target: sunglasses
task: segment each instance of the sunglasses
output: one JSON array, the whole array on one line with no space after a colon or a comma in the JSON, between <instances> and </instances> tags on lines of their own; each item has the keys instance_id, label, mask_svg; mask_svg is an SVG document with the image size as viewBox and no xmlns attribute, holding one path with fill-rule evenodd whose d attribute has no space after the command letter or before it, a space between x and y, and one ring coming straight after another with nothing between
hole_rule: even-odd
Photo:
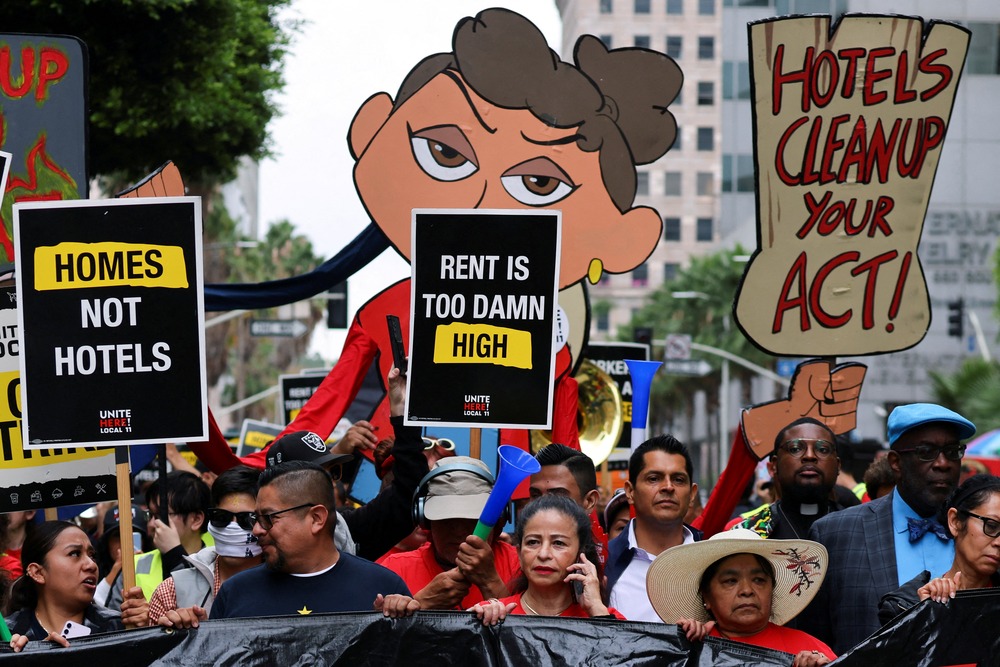
<instances>
[{"instance_id":1,"label":"sunglasses","mask_svg":"<svg viewBox=\"0 0 1000 667\"><path fill-rule=\"evenodd\" d=\"M285 513L312 507L316 503L304 503L297 506L265 514L260 514L253 512L250 513L253 522L260 524L265 531L270 531L273 527L276 518Z\"/></svg>"},{"instance_id":2,"label":"sunglasses","mask_svg":"<svg viewBox=\"0 0 1000 667\"><path fill-rule=\"evenodd\" d=\"M242 528L248 531L252 531L255 523L254 515L253 511L234 512L219 508L210 508L207 512L208 519L210 524L218 528L224 528L234 521Z\"/></svg>"},{"instance_id":3,"label":"sunglasses","mask_svg":"<svg viewBox=\"0 0 1000 667\"><path fill-rule=\"evenodd\" d=\"M944 454L945 458L952 461L959 461L963 457L966 450L965 445L952 445L940 447L924 444L916 446L917 447L895 450L900 453L913 453L921 462L932 462L936 460L940 454Z\"/></svg>"},{"instance_id":4,"label":"sunglasses","mask_svg":"<svg viewBox=\"0 0 1000 667\"><path fill-rule=\"evenodd\" d=\"M820 459L824 459L834 455L836 450L834 444L826 440L818 439L795 439L781 443L780 447L791 456L795 458L801 458L806 452L811 444L815 456Z\"/></svg>"},{"instance_id":5,"label":"sunglasses","mask_svg":"<svg viewBox=\"0 0 1000 667\"><path fill-rule=\"evenodd\" d=\"M424 445L424 450L430 450L436 445L441 447L447 451L455 451L456 445L451 439L445 438L438 438L422 437L422 441Z\"/></svg>"},{"instance_id":6,"label":"sunglasses","mask_svg":"<svg viewBox=\"0 0 1000 667\"><path fill-rule=\"evenodd\" d=\"M968 516L982 520L983 524L983 531L986 536L993 538L1000 536L1000 521L990 518L981 516L977 514L964 510L960 510L958 511Z\"/></svg>"}]
</instances>

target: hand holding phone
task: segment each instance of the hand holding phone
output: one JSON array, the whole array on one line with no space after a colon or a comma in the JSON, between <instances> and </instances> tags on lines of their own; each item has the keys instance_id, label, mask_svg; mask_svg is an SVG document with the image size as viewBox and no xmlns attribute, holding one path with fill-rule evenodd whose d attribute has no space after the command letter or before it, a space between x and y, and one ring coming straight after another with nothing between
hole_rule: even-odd
<instances>
[{"instance_id":1,"label":"hand holding phone","mask_svg":"<svg viewBox=\"0 0 1000 667\"><path fill-rule=\"evenodd\" d=\"M143 553L142 535L138 532L132 532L133 545L133 549L135 554Z\"/></svg>"},{"instance_id":2,"label":"hand holding phone","mask_svg":"<svg viewBox=\"0 0 1000 667\"><path fill-rule=\"evenodd\" d=\"M386 315L390 342L392 350L394 366L399 369L401 374L406 374L407 370L407 360L404 347L399 319L396 315Z\"/></svg>"}]
</instances>

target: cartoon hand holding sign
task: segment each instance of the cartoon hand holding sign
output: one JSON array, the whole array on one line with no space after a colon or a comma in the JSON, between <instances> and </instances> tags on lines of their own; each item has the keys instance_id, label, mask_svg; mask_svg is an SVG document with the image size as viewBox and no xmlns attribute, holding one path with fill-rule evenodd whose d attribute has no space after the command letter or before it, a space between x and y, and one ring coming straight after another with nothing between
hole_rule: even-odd
<instances>
[{"instance_id":1,"label":"cartoon hand holding sign","mask_svg":"<svg viewBox=\"0 0 1000 667\"><path fill-rule=\"evenodd\" d=\"M778 355L855 355L896 351L916 345L928 330L930 314L927 289L917 252L928 202L969 41L969 31L952 24L932 24L926 33L921 19L896 16L847 16L831 35L829 17L813 16L771 20L750 26L758 184L758 248L746 272L737 298L736 315L740 327L759 347Z\"/></svg>"}]
</instances>

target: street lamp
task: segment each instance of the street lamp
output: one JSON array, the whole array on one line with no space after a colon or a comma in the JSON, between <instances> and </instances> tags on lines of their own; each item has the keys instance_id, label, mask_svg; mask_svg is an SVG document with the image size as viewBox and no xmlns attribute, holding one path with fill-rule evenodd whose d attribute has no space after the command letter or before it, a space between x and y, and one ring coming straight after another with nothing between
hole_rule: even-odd
<instances>
[{"instance_id":1,"label":"street lamp","mask_svg":"<svg viewBox=\"0 0 1000 667\"><path fill-rule=\"evenodd\" d=\"M721 364L721 374L718 401L719 405L719 421L718 425L719 433L719 467L724 466L729 454L728 430L727 426L728 422L730 371L729 360L723 356ZM706 293L698 291L678 291L670 293L674 299L692 299L711 300L711 296ZM723 328L727 338L730 330L730 320L728 315L723 315Z\"/></svg>"}]
</instances>

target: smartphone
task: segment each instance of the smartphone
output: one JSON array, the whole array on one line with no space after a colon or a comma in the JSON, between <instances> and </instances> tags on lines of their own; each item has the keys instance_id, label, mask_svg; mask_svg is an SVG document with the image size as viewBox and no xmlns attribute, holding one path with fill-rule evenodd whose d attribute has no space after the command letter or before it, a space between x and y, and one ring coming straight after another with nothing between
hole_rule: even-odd
<instances>
[{"instance_id":1,"label":"smartphone","mask_svg":"<svg viewBox=\"0 0 1000 667\"><path fill-rule=\"evenodd\" d=\"M362 504L366 504L375 498L381 490L382 481L377 475L374 463L365 457L359 457L356 473L347 496L355 502Z\"/></svg>"},{"instance_id":2,"label":"smartphone","mask_svg":"<svg viewBox=\"0 0 1000 667\"><path fill-rule=\"evenodd\" d=\"M399 369L401 374L406 374L407 370L407 361L404 347L399 319L396 315L386 315L389 337L393 355L394 366Z\"/></svg>"},{"instance_id":3,"label":"smartphone","mask_svg":"<svg viewBox=\"0 0 1000 667\"><path fill-rule=\"evenodd\" d=\"M68 639L85 636L91 634L92 631L90 627L68 620L62 629L61 634L64 638Z\"/></svg>"},{"instance_id":4,"label":"smartphone","mask_svg":"<svg viewBox=\"0 0 1000 667\"><path fill-rule=\"evenodd\" d=\"M138 554L143 552L142 535L138 532L133 532L132 535L133 544L134 552Z\"/></svg>"},{"instance_id":5,"label":"smartphone","mask_svg":"<svg viewBox=\"0 0 1000 667\"><path fill-rule=\"evenodd\" d=\"M584 590L584 586L583 582L576 580L572 581L574 597L577 602L579 602Z\"/></svg>"}]
</instances>

